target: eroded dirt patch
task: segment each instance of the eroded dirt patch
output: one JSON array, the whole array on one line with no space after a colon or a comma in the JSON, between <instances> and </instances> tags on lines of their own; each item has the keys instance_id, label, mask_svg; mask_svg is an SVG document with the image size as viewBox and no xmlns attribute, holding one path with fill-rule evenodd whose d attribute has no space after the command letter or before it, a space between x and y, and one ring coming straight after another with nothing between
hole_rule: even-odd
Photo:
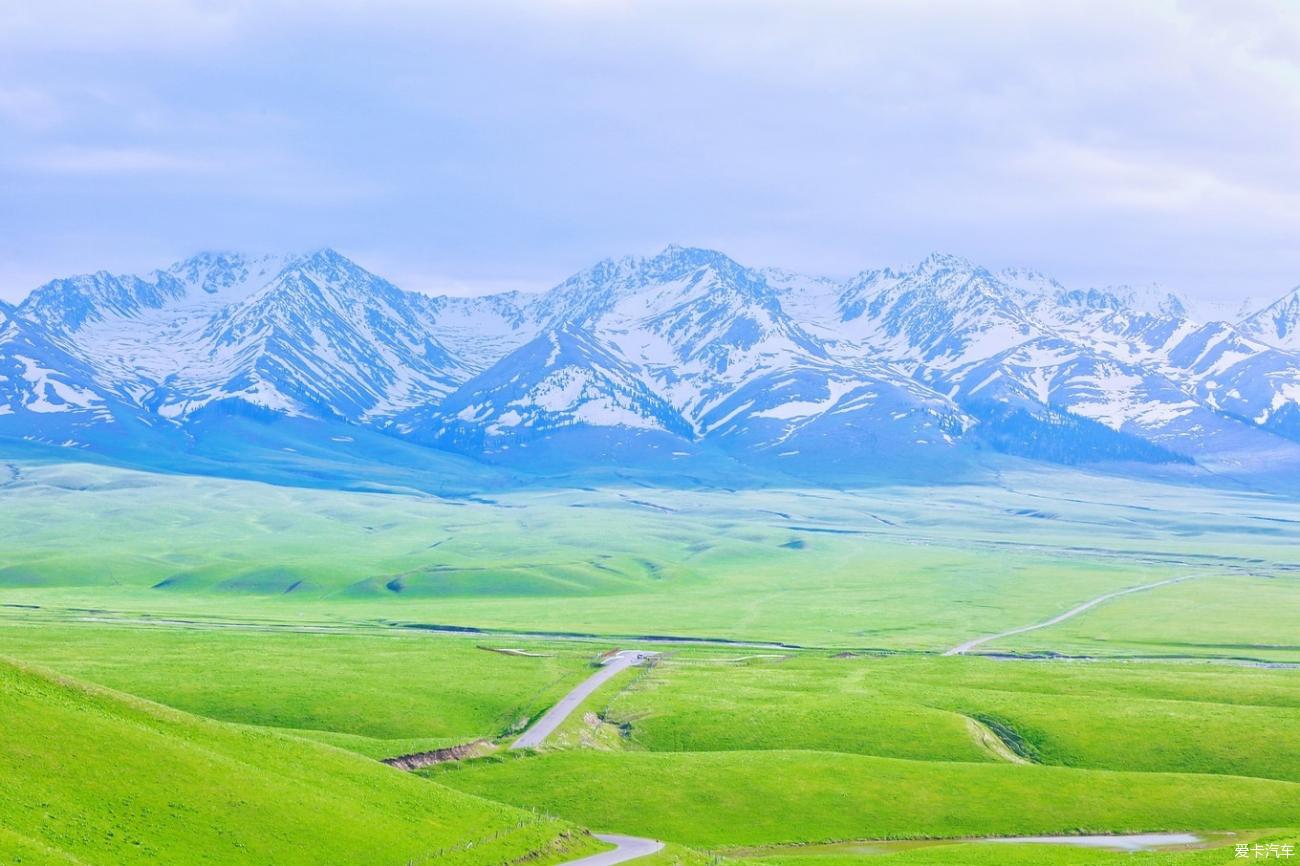
<instances>
[{"instance_id":1,"label":"eroded dirt patch","mask_svg":"<svg viewBox=\"0 0 1300 866\"><path fill-rule=\"evenodd\" d=\"M382 763L406 771L410 771L430 766L482 756L495 751L496 747L490 740L480 739L472 742L434 750L382 759Z\"/></svg>"},{"instance_id":2,"label":"eroded dirt patch","mask_svg":"<svg viewBox=\"0 0 1300 866\"><path fill-rule=\"evenodd\" d=\"M1001 760L1011 763L1022 764L1039 763L1036 750L1026 741L1005 721L988 716L965 716L967 727L972 737L983 749Z\"/></svg>"}]
</instances>

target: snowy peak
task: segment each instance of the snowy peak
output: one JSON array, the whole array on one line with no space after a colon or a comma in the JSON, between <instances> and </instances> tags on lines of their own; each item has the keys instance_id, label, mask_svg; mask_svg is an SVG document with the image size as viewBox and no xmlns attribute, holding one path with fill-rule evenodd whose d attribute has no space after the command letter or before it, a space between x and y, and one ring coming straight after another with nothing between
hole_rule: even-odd
<instances>
[{"instance_id":1,"label":"snowy peak","mask_svg":"<svg viewBox=\"0 0 1300 866\"><path fill-rule=\"evenodd\" d=\"M1277 301L1253 314L1241 322L1241 329L1247 334L1273 346L1294 351L1300 350L1300 287L1297 287Z\"/></svg>"},{"instance_id":2,"label":"snowy peak","mask_svg":"<svg viewBox=\"0 0 1300 866\"><path fill-rule=\"evenodd\" d=\"M230 318L256 319L260 317L274 318L277 314L293 316L295 312L315 308L316 313L328 315L355 312L366 307L382 308L385 313L409 319L414 315L414 307L419 304L419 296L410 295L330 249L299 257L289 258L271 280L253 293Z\"/></svg>"},{"instance_id":3,"label":"snowy peak","mask_svg":"<svg viewBox=\"0 0 1300 866\"><path fill-rule=\"evenodd\" d=\"M444 396L474 373L440 344L430 329L429 298L401 290L331 249L299 255L250 257L229 253L201 253L143 279L96 275L51 283L34 293L20 313L59 340L61 346L90 366L101 384L150 415L175 424L208 407L235 401L277 413L355 420L391 414Z\"/></svg>"},{"instance_id":4,"label":"snowy peak","mask_svg":"<svg viewBox=\"0 0 1300 866\"><path fill-rule=\"evenodd\" d=\"M704 248L690 247L672 244L655 256L639 260L638 268L646 282L660 282L677 280L705 270L712 271L725 280L735 283L750 281L753 273L719 251Z\"/></svg>"},{"instance_id":5,"label":"snowy peak","mask_svg":"<svg viewBox=\"0 0 1300 866\"><path fill-rule=\"evenodd\" d=\"M1192 314L1183 298L1159 285L1153 284L1148 286L1136 288L1125 286L1111 288L1100 294L1109 295L1113 300L1108 302L1113 307L1156 317L1179 318L1192 318Z\"/></svg>"},{"instance_id":6,"label":"snowy peak","mask_svg":"<svg viewBox=\"0 0 1300 866\"><path fill-rule=\"evenodd\" d=\"M1126 286L1067 290L1063 289L1054 294L1052 300L1062 308L1082 312L1120 313L1133 317L1188 318L1189 312L1183 301L1176 295L1152 284L1148 287L1134 288Z\"/></svg>"},{"instance_id":7,"label":"snowy peak","mask_svg":"<svg viewBox=\"0 0 1300 866\"><path fill-rule=\"evenodd\" d=\"M1026 268L1013 268L1004 269L998 273L999 279L1024 295L1034 295L1046 298L1055 296L1066 291L1065 287L1056 279L1037 271Z\"/></svg>"},{"instance_id":8,"label":"snowy peak","mask_svg":"<svg viewBox=\"0 0 1300 866\"><path fill-rule=\"evenodd\" d=\"M607 302L581 319L585 327L643 370L646 378L666 400L695 425L742 384L776 370L788 369L810 362L826 362L826 352L821 342L798 324L784 310L777 292L761 273L743 267L720 253L692 248L672 247L650 259L626 259L617 276L593 290ZM565 285L556 290L565 298L573 286Z\"/></svg>"},{"instance_id":9,"label":"snowy peak","mask_svg":"<svg viewBox=\"0 0 1300 866\"><path fill-rule=\"evenodd\" d=\"M820 346L785 314L774 291L759 274L742 269L709 267L692 273L689 279L666 279L658 284L665 289L639 299L642 303L627 303L615 309L624 323L636 322L672 345L678 362L701 357L717 372L726 370L735 354L756 351L802 351L817 355L824 354Z\"/></svg>"},{"instance_id":10,"label":"snowy peak","mask_svg":"<svg viewBox=\"0 0 1300 866\"><path fill-rule=\"evenodd\" d=\"M939 303L957 310L984 309L1015 317L1021 316L1015 302L1016 292L986 269L975 265L961 257L940 253L933 253L909 270L884 269L864 271L846 284L839 298L846 322L867 312L876 317L884 307L904 297L913 303ZM869 312L865 306L874 306Z\"/></svg>"},{"instance_id":11,"label":"snowy peak","mask_svg":"<svg viewBox=\"0 0 1300 866\"><path fill-rule=\"evenodd\" d=\"M456 450L472 453L495 454L530 444L555 433L589 428L617 428L630 433L656 432L689 438L690 426L642 379L640 368L583 330L568 326L537 337L470 381L432 411L418 410L398 421L399 429Z\"/></svg>"},{"instance_id":12,"label":"snowy peak","mask_svg":"<svg viewBox=\"0 0 1300 866\"><path fill-rule=\"evenodd\" d=\"M965 257L938 251L934 251L916 265L912 272L918 275L929 278L935 278L950 273L969 274L975 271L984 271Z\"/></svg>"},{"instance_id":13,"label":"snowy peak","mask_svg":"<svg viewBox=\"0 0 1300 866\"><path fill-rule=\"evenodd\" d=\"M797 273L778 268L763 268L758 273L776 294L782 309L793 319L809 330L824 338L833 338L838 317L836 305L842 286L841 282L828 277Z\"/></svg>"},{"instance_id":14,"label":"snowy peak","mask_svg":"<svg viewBox=\"0 0 1300 866\"><path fill-rule=\"evenodd\" d=\"M512 293L473 298L431 297L403 290L330 248L281 257L207 251L143 276L98 273L49 282L15 309L0 305L0 435L80 442L93 425L166 431L183 439L234 414L359 426L477 457L565 452L570 466L597 452L615 461L651 450L670 463L684 453L722 452L732 459L850 467L878 460L948 460L983 448L1060 461L1219 459L1300 446L1300 289L1236 326L1218 320L1204 325L1181 298L1158 287L1079 288L1028 269L989 270L958 256L936 253L908 268L868 270L845 282L775 269L751 269L715 250L671 245L653 255L606 259L539 295Z\"/></svg>"},{"instance_id":15,"label":"snowy peak","mask_svg":"<svg viewBox=\"0 0 1300 866\"><path fill-rule=\"evenodd\" d=\"M144 317L162 311L180 314L190 310L212 311L223 304L240 301L272 280L283 269L287 256L248 257L235 253L208 253L199 254L144 276L116 275L104 271L54 280L33 291L19 309L19 313L53 331L68 334L77 332L86 326Z\"/></svg>"},{"instance_id":16,"label":"snowy peak","mask_svg":"<svg viewBox=\"0 0 1300 866\"><path fill-rule=\"evenodd\" d=\"M898 362L929 367L945 368L982 360L1041 333L1041 328L1032 322L1016 302L1014 290L986 270L955 256L933 254L909 271L880 270L864 272L847 284L838 301L844 337L883 348Z\"/></svg>"},{"instance_id":17,"label":"snowy peak","mask_svg":"<svg viewBox=\"0 0 1300 866\"><path fill-rule=\"evenodd\" d=\"M471 373L438 342L427 328L425 298L403 291L330 249L289 260L273 280L240 304L224 307L203 332L204 341L228 360L226 377L218 389L223 399L236 396L270 408L348 418L387 415L445 396Z\"/></svg>"},{"instance_id":18,"label":"snowy peak","mask_svg":"<svg viewBox=\"0 0 1300 866\"><path fill-rule=\"evenodd\" d=\"M170 275L158 271L149 278L113 275L104 270L96 273L54 280L35 290L18 309L19 314L40 324L51 331L66 333L76 332L88 323L103 321L111 317L133 317L147 310L160 309L169 301L184 297L186 287Z\"/></svg>"},{"instance_id":19,"label":"snowy peak","mask_svg":"<svg viewBox=\"0 0 1300 866\"><path fill-rule=\"evenodd\" d=\"M1197 326L1182 298L1157 286L1137 288L1121 287L1070 289L1059 287L1049 293L1025 294L1020 303L1028 315L1043 327L1077 343L1095 348L1100 347L1117 358L1131 362L1150 359L1164 352Z\"/></svg>"},{"instance_id":20,"label":"snowy peak","mask_svg":"<svg viewBox=\"0 0 1300 866\"><path fill-rule=\"evenodd\" d=\"M174 264L166 271L185 286L188 296L203 295L214 296L228 302L239 300L268 283L283 268L288 257L271 255L251 257L237 253L219 252L203 252Z\"/></svg>"},{"instance_id":21,"label":"snowy peak","mask_svg":"<svg viewBox=\"0 0 1300 866\"><path fill-rule=\"evenodd\" d=\"M998 273L999 280L1014 290L1019 304L1027 309L1048 309L1055 306L1062 314L1094 312L1120 313L1132 316L1191 318L1187 303L1178 295L1157 284L1135 287L1127 285L1083 288L1068 288L1055 279L1030 269L1008 268Z\"/></svg>"},{"instance_id":22,"label":"snowy peak","mask_svg":"<svg viewBox=\"0 0 1300 866\"><path fill-rule=\"evenodd\" d=\"M43 335L38 327L17 317L9 317L0 310L0 433L13 424L22 425L24 418L40 418L39 429L26 429L23 434L34 441L59 445L80 445L76 429L114 422L113 399L95 384L92 370L57 347Z\"/></svg>"},{"instance_id":23,"label":"snowy peak","mask_svg":"<svg viewBox=\"0 0 1300 866\"><path fill-rule=\"evenodd\" d=\"M536 318L553 326L568 324L586 325L608 312L627 297L669 292L698 294L712 290L731 290L775 297L761 276L746 269L720 252L697 248L670 246L655 256L608 259L574 275L541 298L534 311Z\"/></svg>"},{"instance_id":24,"label":"snowy peak","mask_svg":"<svg viewBox=\"0 0 1300 866\"><path fill-rule=\"evenodd\" d=\"M532 311L537 297L517 292L475 297L454 297L442 296L422 299L427 325L436 338L472 374L479 373L539 334L540 326Z\"/></svg>"}]
</instances>

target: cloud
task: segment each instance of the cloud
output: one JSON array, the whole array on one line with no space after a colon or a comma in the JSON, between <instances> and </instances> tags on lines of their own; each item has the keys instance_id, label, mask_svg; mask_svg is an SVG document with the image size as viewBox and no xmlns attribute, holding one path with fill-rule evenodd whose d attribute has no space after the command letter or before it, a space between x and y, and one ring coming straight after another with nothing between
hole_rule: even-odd
<instances>
[{"instance_id":1,"label":"cloud","mask_svg":"<svg viewBox=\"0 0 1300 866\"><path fill-rule=\"evenodd\" d=\"M960 2L715 0L610 3L567 0L476 3L126 0L113 4L52 0L5 7L0 37L0 177L11 205L0 219L0 251L25 272L93 266L122 250L252 245L265 250L329 244L367 251L418 282L455 288L548 283L602 256L650 250L668 241L722 245L739 258L839 274L947 248L993 265L1024 262L1082 283L1157 278L1193 291L1270 293L1300 279L1295 227L1300 186L1300 7L1285 0L1234 3L1097 0Z\"/></svg>"},{"instance_id":2,"label":"cloud","mask_svg":"<svg viewBox=\"0 0 1300 866\"><path fill-rule=\"evenodd\" d=\"M28 162L32 169L45 172L71 174L204 174L221 171L221 164L212 159L181 152L172 152L142 147L65 147L32 155Z\"/></svg>"},{"instance_id":3,"label":"cloud","mask_svg":"<svg viewBox=\"0 0 1300 866\"><path fill-rule=\"evenodd\" d=\"M235 36L240 21L251 23L257 13L251 3L216 0L116 0L112 3L100 3L93 0L42 0L38 3L7 3L0 15L0 46L27 53L68 49L97 52L126 51L189 51L198 46L218 44ZM267 2L264 9L269 10L276 4Z\"/></svg>"},{"instance_id":4,"label":"cloud","mask_svg":"<svg viewBox=\"0 0 1300 866\"><path fill-rule=\"evenodd\" d=\"M8 127L29 132L40 132L54 128L66 119L66 114L52 95L37 88L28 86L18 86L6 87L0 86L0 120Z\"/></svg>"},{"instance_id":5,"label":"cloud","mask_svg":"<svg viewBox=\"0 0 1300 866\"><path fill-rule=\"evenodd\" d=\"M1045 199L1066 199L1081 207L1103 212L1148 213L1181 216L1206 208L1219 212L1250 214L1259 223L1300 224L1300 188L1280 188L1266 182L1256 184L1245 178L1237 179L1193 161L1180 161L1164 155L1136 153L1066 141L1049 141L1017 154L1007 167L1019 177L1037 179L1039 192Z\"/></svg>"}]
</instances>

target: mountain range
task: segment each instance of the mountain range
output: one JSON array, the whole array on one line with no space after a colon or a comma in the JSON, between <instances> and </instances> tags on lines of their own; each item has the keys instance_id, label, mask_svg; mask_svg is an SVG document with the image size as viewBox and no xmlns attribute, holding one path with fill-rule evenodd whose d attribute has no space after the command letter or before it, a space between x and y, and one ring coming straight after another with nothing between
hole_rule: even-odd
<instances>
[{"instance_id":1,"label":"mountain range","mask_svg":"<svg viewBox=\"0 0 1300 866\"><path fill-rule=\"evenodd\" d=\"M401 289L331 249L287 257L204 253L146 275L91 274L52 280L15 306L0 304L0 442L8 451L67 449L92 457L155 467L257 473L290 464L329 483L331 471L360 478L381 465L441 475L481 466L500 472L546 475L603 466L673 472L763 473L827 480L899 476L953 477L964 466L996 457L1219 477L1283 477L1300 473L1300 289L1231 322L1196 313L1192 304L1159 288L1073 288L1030 270L991 271L958 257L936 254L906 269L867 270L845 281L744 266L716 251L672 246L654 256L605 260L540 293L437 298Z\"/></svg>"}]
</instances>

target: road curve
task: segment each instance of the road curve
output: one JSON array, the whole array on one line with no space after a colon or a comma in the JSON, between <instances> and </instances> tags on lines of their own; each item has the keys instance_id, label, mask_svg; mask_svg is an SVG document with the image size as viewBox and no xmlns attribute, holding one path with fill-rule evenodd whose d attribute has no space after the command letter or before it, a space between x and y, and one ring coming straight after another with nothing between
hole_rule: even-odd
<instances>
[{"instance_id":1,"label":"road curve","mask_svg":"<svg viewBox=\"0 0 1300 866\"><path fill-rule=\"evenodd\" d=\"M614 834L595 833L594 837L616 846L615 850L600 853L576 860L567 861L558 866L611 866L658 852L664 848L664 843L650 839Z\"/></svg>"},{"instance_id":2,"label":"road curve","mask_svg":"<svg viewBox=\"0 0 1300 866\"><path fill-rule=\"evenodd\" d=\"M641 663L659 653L640 651L621 651L606 661L598 671L578 685L547 711L543 716L511 744L510 749L537 748L574 710L602 684L624 669ZM611 863L621 861L607 861Z\"/></svg>"},{"instance_id":3,"label":"road curve","mask_svg":"<svg viewBox=\"0 0 1300 866\"><path fill-rule=\"evenodd\" d=\"M947 656L963 655L974 648L985 643L1058 624L1104 602L1118 597L1159 587L1191 579L1195 575L1185 575L1148 584L1131 587L1102 595L1044 622L1021 627L1000 633L973 639L946 650L942 655Z\"/></svg>"}]
</instances>

